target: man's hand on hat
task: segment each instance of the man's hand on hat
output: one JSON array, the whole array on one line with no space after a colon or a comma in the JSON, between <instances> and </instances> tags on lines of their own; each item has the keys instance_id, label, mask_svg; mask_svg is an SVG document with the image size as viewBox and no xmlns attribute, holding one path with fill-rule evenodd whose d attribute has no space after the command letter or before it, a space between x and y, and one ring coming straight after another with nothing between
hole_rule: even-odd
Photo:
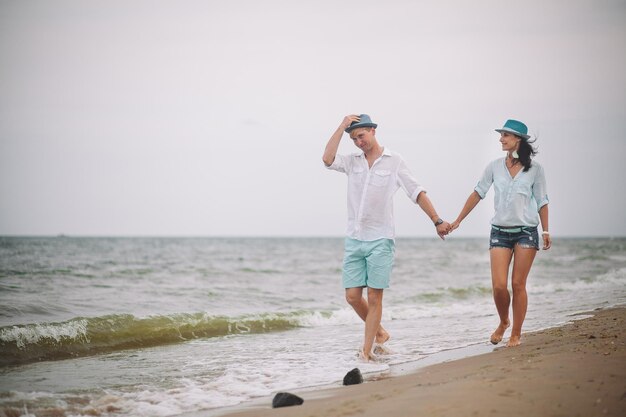
<instances>
[{"instance_id":1,"label":"man's hand on hat","mask_svg":"<svg viewBox=\"0 0 626 417\"><path fill-rule=\"evenodd\" d=\"M340 127L343 130L347 129L353 122L357 122L361 120L360 119L359 115L349 115L345 116Z\"/></svg>"}]
</instances>

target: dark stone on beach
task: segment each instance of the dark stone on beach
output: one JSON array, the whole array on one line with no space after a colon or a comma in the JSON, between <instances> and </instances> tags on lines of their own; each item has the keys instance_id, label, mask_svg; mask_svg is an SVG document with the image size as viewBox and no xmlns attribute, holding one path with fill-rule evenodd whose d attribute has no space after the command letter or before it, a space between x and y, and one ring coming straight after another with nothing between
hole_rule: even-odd
<instances>
[{"instance_id":1,"label":"dark stone on beach","mask_svg":"<svg viewBox=\"0 0 626 417\"><path fill-rule=\"evenodd\" d=\"M274 398L272 402L272 407L275 408L299 405L303 404L304 400L296 395L286 392L281 393L277 393Z\"/></svg>"},{"instance_id":2,"label":"dark stone on beach","mask_svg":"<svg viewBox=\"0 0 626 417\"><path fill-rule=\"evenodd\" d=\"M359 369L358 368L354 368L354 369L348 372L344 377L343 381L343 385L351 385L360 384L363 382L363 378L361 373Z\"/></svg>"}]
</instances>

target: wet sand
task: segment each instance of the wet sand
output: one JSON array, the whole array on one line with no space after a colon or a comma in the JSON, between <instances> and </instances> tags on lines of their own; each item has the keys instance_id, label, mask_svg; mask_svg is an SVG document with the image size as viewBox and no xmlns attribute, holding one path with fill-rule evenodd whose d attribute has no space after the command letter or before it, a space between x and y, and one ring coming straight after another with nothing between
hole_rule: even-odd
<instances>
[{"instance_id":1,"label":"wet sand","mask_svg":"<svg viewBox=\"0 0 626 417\"><path fill-rule=\"evenodd\" d=\"M626 417L626 307L592 311L593 317L578 320L560 327L523 335L521 347L500 348L488 353L425 367L410 374L368 381L360 385L316 391L292 391L304 399L304 405L275 409L271 408L272 397L268 397L261 406L255 405L228 412L227 417L283 417L366 416L370 417L443 416L561 416L565 417L614 416ZM509 338L505 337L503 346Z\"/></svg>"}]
</instances>

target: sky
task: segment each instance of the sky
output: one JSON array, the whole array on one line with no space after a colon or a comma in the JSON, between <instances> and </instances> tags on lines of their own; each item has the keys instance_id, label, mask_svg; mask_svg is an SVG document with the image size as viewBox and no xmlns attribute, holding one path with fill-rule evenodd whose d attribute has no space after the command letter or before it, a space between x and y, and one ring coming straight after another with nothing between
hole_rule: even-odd
<instances>
[{"instance_id":1,"label":"sky","mask_svg":"<svg viewBox=\"0 0 626 417\"><path fill-rule=\"evenodd\" d=\"M324 168L321 158L326 143L346 114L368 113L379 126L376 135L380 144L401 154L420 183L425 186L441 218L453 221L490 160L503 156L496 131L509 117L526 123L539 151L536 159L545 169L550 200L550 229L553 236L626 236L625 171L622 162L626 153L626 0L444 1L283 1L279 0L135 1L0 0L0 235L161 236L342 236L346 227L346 176ZM399 190L394 200L397 236L437 236L428 217ZM494 207L492 189L452 236L487 236ZM339 153L358 152L345 134Z\"/></svg>"}]
</instances>

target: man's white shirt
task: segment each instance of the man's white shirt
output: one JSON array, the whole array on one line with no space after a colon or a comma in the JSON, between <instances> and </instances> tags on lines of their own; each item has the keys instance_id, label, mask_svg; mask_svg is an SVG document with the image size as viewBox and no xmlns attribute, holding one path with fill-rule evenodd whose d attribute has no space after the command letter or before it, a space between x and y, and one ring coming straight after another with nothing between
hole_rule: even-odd
<instances>
[{"instance_id":1,"label":"man's white shirt","mask_svg":"<svg viewBox=\"0 0 626 417\"><path fill-rule=\"evenodd\" d=\"M395 229L393 209L393 196L400 186L415 204L420 192L427 192L416 180L399 154L384 148L381 156L374 162L370 168L364 154L360 153L348 155L336 155L334 162L326 168L345 173L348 178L347 203L348 213L347 236L362 241L371 241L383 238L395 239Z\"/></svg>"}]
</instances>

